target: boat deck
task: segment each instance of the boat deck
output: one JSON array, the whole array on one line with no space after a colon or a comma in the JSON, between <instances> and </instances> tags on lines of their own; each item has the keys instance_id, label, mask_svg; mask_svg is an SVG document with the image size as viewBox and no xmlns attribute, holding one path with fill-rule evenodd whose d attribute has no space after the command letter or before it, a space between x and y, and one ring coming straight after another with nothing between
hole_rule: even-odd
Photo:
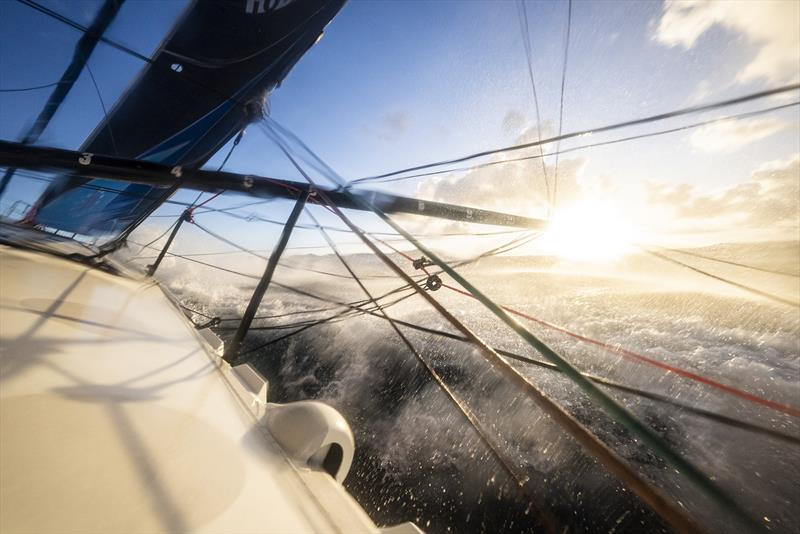
<instances>
[{"instance_id":1,"label":"boat deck","mask_svg":"<svg viewBox=\"0 0 800 534\"><path fill-rule=\"evenodd\" d=\"M247 395L231 377L230 368L215 355L156 283L147 279L135 280L106 273L57 257L0 246L0 532L132 533L137 532L379 532L364 512L329 474L293 465L254 414Z\"/></svg>"}]
</instances>

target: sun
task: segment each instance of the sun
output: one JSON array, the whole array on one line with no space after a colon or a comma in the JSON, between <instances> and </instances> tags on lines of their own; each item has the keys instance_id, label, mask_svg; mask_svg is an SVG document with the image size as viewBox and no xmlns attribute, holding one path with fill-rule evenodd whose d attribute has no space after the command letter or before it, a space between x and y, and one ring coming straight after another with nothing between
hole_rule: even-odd
<instances>
[{"instance_id":1,"label":"sun","mask_svg":"<svg viewBox=\"0 0 800 534\"><path fill-rule=\"evenodd\" d=\"M554 214L542 239L541 245L546 252L567 259L581 261L613 261L635 250L634 244L639 238L635 225L623 215L618 208L601 200L586 200L557 210Z\"/></svg>"}]
</instances>

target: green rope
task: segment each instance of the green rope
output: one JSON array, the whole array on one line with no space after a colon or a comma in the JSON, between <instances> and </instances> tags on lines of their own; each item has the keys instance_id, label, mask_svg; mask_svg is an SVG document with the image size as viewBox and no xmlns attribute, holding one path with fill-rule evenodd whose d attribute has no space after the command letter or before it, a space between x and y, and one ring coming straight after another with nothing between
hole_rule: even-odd
<instances>
[{"instance_id":1,"label":"green rope","mask_svg":"<svg viewBox=\"0 0 800 534\"><path fill-rule=\"evenodd\" d=\"M698 488L728 513L753 529L766 532L766 528L741 509L735 500L692 463L671 448L668 443L640 421L620 404L601 390L567 361L537 337L486 295L457 272L434 252L425 246L391 219L368 199L350 192L345 183L329 166L325 165L332 175L327 177L340 185L342 192L358 205L372 211L393 229L405 238L463 287L530 345L558 367L561 372L579 387L610 416L657 453L661 458L686 477ZM303 145L314 158L320 160L312 151ZM277 137L277 133L268 126L272 134Z\"/></svg>"}]
</instances>

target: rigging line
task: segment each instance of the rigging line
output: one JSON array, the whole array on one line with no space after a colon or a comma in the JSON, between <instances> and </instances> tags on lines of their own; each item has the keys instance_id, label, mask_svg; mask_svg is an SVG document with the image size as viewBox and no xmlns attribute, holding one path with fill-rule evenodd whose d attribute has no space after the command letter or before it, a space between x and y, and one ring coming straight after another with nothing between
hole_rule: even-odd
<instances>
[{"instance_id":1,"label":"rigging line","mask_svg":"<svg viewBox=\"0 0 800 534\"><path fill-rule=\"evenodd\" d=\"M210 319L219 319L220 321L224 319L222 319L215 316L212 316L199 311L183 304L184 303L179 303L179 306L185 310L205 318ZM228 320L232 320L230 319L225 319Z\"/></svg>"},{"instance_id":2,"label":"rigging line","mask_svg":"<svg viewBox=\"0 0 800 534\"><path fill-rule=\"evenodd\" d=\"M691 413L734 427L768 436L800 446L800 438L782 433L776 430L761 426L690 405L661 394L636 388L599 376L588 373L583 373L587 378L601 385L620 391L668 404ZM348 303L327 296L323 296L282 284L281 288L309 298L330 304L335 304L336 308L319 309L315 311L330 311L342 306L348 307L353 310L361 309L358 304L365 304L366 300L358 302ZM422 332L464 342L470 342L469 338L442 330L423 326L398 319L394 319L397 324ZM558 368L552 363L523 356L513 352L500 349L496 349L498 353L505 357L529 364L560 372ZM365 311L365 313L378 317L376 312ZM385 295L378 298L384 299ZM297 314L302 312L293 312Z\"/></svg>"},{"instance_id":3,"label":"rigging line","mask_svg":"<svg viewBox=\"0 0 800 534\"><path fill-rule=\"evenodd\" d=\"M310 314L321 313L335 310L341 308L341 304L336 306L307 310L301 310L279 314L255 316L254 320L283 318L290 316ZM221 319L222 322L231 321L237 321L241 318L236 317L234 318L225 318Z\"/></svg>"},{"instance_id":4,"label":"rigging line","mask_svg":"<svg viewBox=\"0 0 800 534\"><path fill-rule=\"evenodd\" d=\"M213 256L237 254L244 253L240 250L226 250L221 251L202 253L186 253L182 255L192 257ZM327 245L311 245L307 246L295 246L289 247L287 246L285 250L317 250L327 248ZM362 241L348 241L338 243L345 246L358 245L363 246ZM131 259L140 260L153 259L157 256L137 256ZM266 253L270 252L270 249L251 249L252 252L262 253ZM404 239L387 239L386 242L396 242L405 241Z\"/></svg>"},{"instance_id":5,"label":"rigging line","mask_svg":"<svg viewBox=\"0 0 800 534\"><path fill-rule=\"evenodd\" d=\"M255 347L240 352L240 358L249 354L256 352L274 344L294 336L309 329L332 321L338 317L340 317L350 312L350 310L345 310L338 314L301 327L294 331L270 340Z\"/></svg>"},{"instance_id":6,"label":"rigging line","mask_svg":"<svg viewBox=\"0 0 800 534\"><path fill-rule=\"evenodd\" d=\"M261 279L257 276L237 271L187 257L183 255L167 251L167 255L195 263L214 269L252 279ZM315 296L293 287L274 281L271 284L283 289L314 298ZM353 309L366 303L366 300L355 301L348 303L329 300L329 302L337 303L339 308L343 306ZM379 301L387 297L411 288L406 284L390 291L378 297ZM270 318L274 316L257 316L253 319L259 319ZM227 318L223 321L240 320L239 318ZM293 312L293 314L299 314L305 312ZM391 306L397 302L386 304ZM313 310L307 312L312 314ZM276 317L281 317L281 315L277 315ZM141 244L133 242L137 245Z\"/></svg>"},{"instance_id":7,"label":"rigging line","mask_svg":"<svg viewBox=\"0 0 800 534\"><path fill-rule=\"evenodd\" d=\"M800 410L791 406L764 398L681 368L670 365L623 348L581 335L549 322L519 311L507 306L501 305L504 310L520 317L527 319L585 342L599 346L611 352L646 363L715 388L743 399L796 417L800 417ZM445 283L443 287L468 297L475 298L472 294ZM412 257L404 254L388 244L388 247L404 256L408 261L413 261Z\"/></svg>"},{"instance_id":8,"label":"rigging line","mask_svg":"<svg viewBox=\"0 0 800 534\"><path fill-rule=\"evenodd\" d=\"M564 54L562 68L562 73L560 93L559 118L558 137L562 138L564 103L564 99L569 52L571 28L572 24L572 0L568 0L568 6L566 35L564 49ZM557 204L559 159L559 151L561 142L560 138L556 143L556 150L554 176L553 195L551 204L554 208Z\"/></svg>"},{"instance_id":9,"label":"rigging line","mask_svg":"<svg viewBox=\"0 0 800 534\"><path fill-rule=\"evenodd\" d=\"M37 116L35 121L26 131L21 142L26 145L35 143L48 126L76 82L87 59L91 56L98 42L97 34L101 36L113 21L121 8L123 0L106 0L99 8L91 24L93 35L84 34L77 42L71 59L60 79L61 83L57 84L49 96L44 106ZM16 169L8 167L0 181L0 196L4 192L11 180Z\"/></svg>"},{"instance_id":10,"label":"rigging line","mask_svg":"<svg viewBox=\"0 0 800 534\"><path fill-rule=\"evenodd\" d=\"M309 325L313 326L317 326L318 324L343 322L350 319L365 315L368 310L363 310L359 311L348 309L345 313L337 312L332 320L326 317L314 319L309 319L292 323L286 323L274 325L263 325L249 328L248 332L255 330L260 331L285 330ZM225 331L234 331L236 327L221 327L216 330ZM401 301L410 295L404 297L396 300Z\"/></svg>"},{"instance_id":11,"label":"rigging line","mask_svg":"<svg viewBox=\"0 0 800 534\"><path fill-rule=\"evenodd\" d=\"M95 32L79 23L44 6L32 0L16 0L29 7L61 22L79 31L137 58L148 63L153 63L151 59L113 40Z\"/></svg>"},{"instance_id":12,"label":"rigging line","mask_svg":"<svg viewBox=\"0 0 800 534\"><path fill-rule=\"evenodd\" d=\"M264 260L268 260L268 257L264 256L253 251L245 248L238 244L220 235L201 225L195 221L191 221L192 224L209 235L237 249L242 252ZM289 265L282 263L281 266L286 268L311 272L318 274L326 275L339 278L349 278L347 275L335 273L304 267ZM375 277L385 278L387 276L369 276L374 278Z\"/></svg>"},{"instance_id":13,"label":"rigging line","mask_svg":"<svg viewBox=\"0 0 800 534\"><path fill-rule=\"evenodd\" d=\"M759 271L772 274L797 278L800 277L800 274L768 269L764 268L723 259L705 255L682 249L677 249L661 247L656 247L663 251L667 251L675 253L682 254L703 259L735 266L751 270Z\"/></svg>"},{"instance_id":14,"label":"rigging line","mask_svg":"<svg viewBox=\"0 0 800 534\"><path fill-rule=\"evenodd\" d=\"M725 391L739 397L794 416L800 416L800 412L797 408L766 399L696 374L681 368L675 367L631 351L590 338L570 331L562 327L505 306L506 311L556 330L581 340L604 348L610 351L651 364L684 377L689 378ZM234 271L172 253L167 254L213 268L251 278L258 279L256 276ZM316 296L276 282L279 287L298 293L311 298L324 299ZM446 288L465 294L467 293L444 283ZM397 289L405 289L408 284ZM349 304L338 303L345 306ZM328 302L339 302L332 300ZM413 259L409 255L408 259Z\"/></svg>"},{"instance_id":15,"label":"rigging line","mask_svg":"<svg viewBox=\"0 0 800 534\"><path fill-rule=\"evenodd\" d=\"M58 13L32 0L16 0L19 2L45 15L71 27L76 30L95 39L156 68L160 68L166 72L167 70L174 75L176 74L168 65L159 63L127 46L94 31L65 16ZM227 101L230 101L243 106L245 103L238 100L213 87L202 83L183 72L177 74L179 76L186 81L194 85L223 98Z\"/></svg>"},{"instance_id":16,"label":"rigging line","mask_svg":"<svg viewBox=\"0 0 800 534\"><path fill-rule=\"evenodd\" d=\"M492 161L476 165L434 171L403 176L395 176L379 179L364 178L351 182L351 185L368 180L372 183L385 183L396 182L416 178L459 172L466 172L494 166L536 159L598 147L674 133L725 121L742 119L777 111L800 105L800 100L791 103L779 105L743 113L720 117L677 127L600 142L581 145L562 150L547 153L542 156L536 154L528 156Z\"/></svg>"},{"instance_id":17,"label":"rigging line","mask_svg":"<svg viewBox=\"0 0 800 534\"><path fill-rule=\"evenodd\" d=\"M537 134L537 141L542 140L541 117L533 69L533 60L530 39L529 24L526 5L524 0L518 0L517 7L518 19L519 19L522 32L523 44L527 59L526 63L532 90L535 111ZM547 199L550 200L550 186L548 176L544 159L543 146L539 145L540 158Z\"/></svg>"},{"instance_id":18,"label":"rigging line","mask_svg":"<svg viewBox=\"0 0 800 534\"><path fill-rule=\"evenodd\" d=\"M188 63L205 68L212 69L222 68L228 66L244 62L254 58L268 51L272 48L296 33L315 17L324 9L331 4L328 2L309 15L306 19L296 26L285 35L281 37L269 45L250 54L238 58L222 59L197 58L180 54L163 48L164 53L168 54L181 60Z\"/></svg>"},{"instance_id":19,"label":"rigging line","mask_svg":"<svg viewBox=\"0 0 800 534\"><path fill-rule=\"evenodd\" d=\"M221 194L224 190L214 195L200 204L197 204L204 192L200 191L193 201L188 206L175 220L167 229L165 232L145 246L141 248L137 256L141 255L143 251L155 242L164 237L187 213L191 215L195 208L203 206ZM244 134L244 130L241 130L235 139L233 144L217 170L218 172L222 170ZM133 229L137 227L139 223L131 226L131 230L125 234L125 240L129 236ZM173 191L164 194L166 202ZM191 223L191 216L189 218Z\"/></svg>"},{"instance_id":20,"label":"rigging line","mask_svg":"<svg viewBox=\"0 0 800 534\"><path fill-rule=\"evenodd\" d=\"M294 331L277 337L259 345L246 350L240 351L239 356L240 358L263 349L300 333L314 327L331 321L338 316L344 315L348 311L344 311L336 316L332 316L321 321L303 326Z\"/></svg>"},{"instance_id":21,"label":"rigging line","mask_svg":"<svg viewBox=\"0 0 800 534\"><path fill-rule=\"evenodd\" d=\"M156 61L140 53L125 45L120 43L86 27L71 19L32 0L16 0L19 2L75 29L85 34L118 50L157 68L170 71L171 75L175 75L171 68ZM202 83L183 72L177 75L188 82L238 105L246 105L246 103L213 87ZM187 61L197 64L198 60L186 57ZM325 4L316 12L310 18L329 5ZM208 64L205 68L216 68L215 66ZM175 53L165 50L165 52L175 56ZM125 0L118 0L119 4Z\"/></svg>"},{"instance_id":22,"label":"rigging line","mask_svg":"<svg viewBox=\"0 0 800 534\"><path fill-rule=\"evenodd\" d=\"M183 181L183 178L178 177L163 192L159 197L150 199L150 203L143 213L125 226L119 235L100 246L98 251L93 257L101 258L108 254L112 253L125 245L128 238L135 229L148 218L149 214L168 199L173 194L179 189ZM179 224L180 218L175 221L175 224ZM148 200L146 194L142 200ZM169 246L170 239L168 242L165 246Z\"/></svg>"},{"instance_id":23,"label":"rigging line","mask_svg":"<svg viewBox=\"0 0 800 534\"><path fill-rule=\"evenodd\" d=\"M543 234L534 234L517 239L493 249L491 249L471 258L451 263L451 267L462 267L476 262L484 258L499 255L510 251L525 245L542 235ZM368 235L380 243L407 260L413 262L414 258L395 247L391 245L386 241L378 238L371 234L364 232ZM444 271L438 271L435 273L430 273L424 266L422 270L428 277L432 274L440 274Z\"/></svg>"},{"instance_id":24,"label":"rigging line","mask_svg":"<svg viewBox=\"0 0 800 534\"><path fill-rule=\"evenodd\" d=\"M800 302L795 302L757 289L711 273L698 268L652 250L642 247L638 247L644 252L661 259L681 266L700 274L714 279L756 295L760 296L769 300L790 306L800 308Z\"/></svg>"},{"instance_id":25,"label":"rigging line","mask_svg":"<svg viewBox=\"0 0 800 534\"><path fill-rule=\"evenodd\" d=\"M216 172L220 172L224 168L234 151L241 141L245 133L245 129L241 129L234 139L233 143L222 161L218 167ZM225 192L225 190L221 190L201 203L197 204L204 191L199 192L197 196L187 210L190 214L194 214L196 209L202 207ZM179 215L183 217L183 214Z\"/></svg>"},{"instance_id":26,"label":"rigging line","mask_svg":"<svg viewBox=\"0 0 800 534\"><path fill-rule=\"evenodd\" d=\"M471 293L486 307L531 346L564 371L564 375L572 381L611 417L635 435L671 466L681 472L698 489L728 513L743 523L757 530L764 530L763 526L742 509L734 499L696 466L673 449L665 440L590 381L582 376L578 370L440 258L366 198L353 195L345 188L342 192L355 202L372 211L394 230L401 234L463 287ZM554 419L613 473L628 484L629 488L673 526L680 531L696 531L700 528L683 510L677 507L596 436L503 359L481 338L462 323L426 291L416 286L417 291L442 315L477 345L490 363L543 408ZM344 223L349 227L399 276L410 283L412 279L373 243L334 204L333 208ZM334 172L329 178L344 187L343 179ZM279 146L283 147L280 138L269 128ZM311 156L318 160L319 156L305 146ZM325 200L326 194L319 190L319 195ZM294 161L284 148L284 153Z\"/></svg>"},{"instance_id":27,"label":"rigging line","mask_svg":"<svg viewBox=\"0 0 800 534\"><path fill-rule=\"evenodd\" d=\"M256 205L266 204L274 201L274 198L260 200L249 202L235 206L224 208L213 208L203 207L202 211L195 211L194 214L199 215L211 212L224 212L242 209ZM170 218L179 216L179 214L159 214L155 215L151 215L150 218Z\"/></svg>"},{"instance_id":28,"label":"rigging line","mask_svg":"<svg viewBox=\"0 0 800 534\"><path fill-rule=\"evenodd\" d=\"M305 331L313 327L328 323L345 315L350 313L354 310L361 310L360 306L341 303L348 308L336 314L304 326L293 332L268 341L264 343L241 352L240 357L260 350L266 347ZM279 287L296 293L314 297L310 294L301 290L283 284L275 283ZM379 301L388 296L397 292L397 290L393 290L375 299ZM413 292L409 295L407 295L397 301L406 300L417 293ZM369 301L363 300L361 306L365 305Z\"/></svg>"},{"instance_id":29,"label":"rigging line","mask_svg":"<svg viewBox=\"0 0 800 534\"><path fill-rule=\"evenodd\" d=\"M519 473L513 462L502 453L497 445L464 400L460 399L437 372L429 361L416 348L388 314L384 307L380 306L349 264L339 252L333 241L324 229L320 228L321 233L333 252L369 300L374 303L380 316L387 321L400 339L412 353L418 362L428 373L431 378L459 411L505 472L508 477L516 483L518 489L530 502L535 509L546 530L550 532L556 532L556 522L550 513L543 507L541 502L528 488L527 483L529 479L527 475ZM309 211L309 215L319 228L319 223Z\"/></svg>"},{"instance_id":30,"label":"rigging line","mask_svg":"<svg viewBox=\"0 0 800 534\"><path fill-rule=\"evenodd\" d=\"M364 316L374 312L379 307L388 308L400 303L416 295L414 291L385 304L368 308L362 307L370 301L366 300L361 304L346 310L344 314L340 312L331 317L316 319L311 319L294 323L281 324L277 325L264 325L250 328L249 331L258 330L266 331L273 330L289 329L307 325L314 326L327 323L336 323ZM217 329L229 331L236 330L232 327L223 327Z\"/></svg>"},{"instance_id":31,"label":"rigging line","mask_svg":"<svg viewBox=\"0 0 800 534\"><path fill-rule=\"evenodd\" d=\"M159 235L151 241L144 245L142 245L137 256L137 257L141 255L144 250L151 247L154 243L158 241L168 234L175 226L179 222L180 218L178 218Z\"/></svg>"},{"instance_id":32,"label":"rigging line","mask_svg":"<svg viewBox=\"0 0 800 534\"><path fill-rule=\"evenodd\" d=\"M764 434L796 444L800 443L800 439L771 429L759 426L685 404L680 403L674 399L654 393L626 386L598 376L586 374L588 378L602 385L647 398L674 405L678 407L719 422L747 430ZM341 307L346 307L354 311L358 310L363 311L362 306L369 301L364 300L347 303L327 296L322 296L288 285L274 282L275 285L285 290L310 298L335 305L335 307L325 308L268 316L258 316L254 319L267 318L278 318L290 315L328 311ZM462 341L469 342L469 338L441 330L434 329L395 319L398 324L423 332ZM511 352L498 349L499 354L522 362L558 371L554 364L525 357ZM380 296L377 300L381 300L404 289L411 289L407 284ZM229 272L234 272L214 265L198 262L210 268L218 269ZM291 337L293 333L271 341L267 344L270 344ZM182 259L188 259L181 255L172 253L167 254ZM240 320L237 318L226 318L221 321ZM377 316L374 311L364 311L365 313ZM248 277L252 276L242 273L234 273ZM386 303L385 308L394 303Z\"/></svg>"},{"instance_id":33,"label":"rigging line","mask_svg":"<svg viewBox=\"0 0 800 534\"><path fill-rule=\"evenodd\" d=\"M793 91L800 89L800 82L789 85L781 86L729 99L701 105L692 106L654 115L639 118L579 131L572 132L541 140L494 149L482 151L451 159L418 165L352 181L349 185L359 182L389 177L410 172L449 164L458 163L472 159L504 152L511 152L590 134L595 134L638 125L665 120L676 117L710 111ZM275 119L270 119L273 123Z\"/></svg>"},{"instance_id":34,"label":"rigging line","mask_svg":"<svg viewBox=\"0 0 800 534\"><path fill-rule=\"evenodd\" d=\"M103 112L106 126L115 156L119 156L119 153L108 116L108 112L98 85L96 79L90 66L89 58L86 58L85 66L92 82Z\"/></svg>"},{"instance_id":35,"label":"rigging line","mask_svg":"<svg viewBox=\"0 0 800 534\"><path fill-rule=\"evenodd\" d=\"M800 443L800 439L779 432L774 430L756 425L681 403L668 397L630 387L590 374L585 374L588 378L604 386L676 406L682 409L727 425L763 434L795 444ZM365 304L366 300L347 303L324 297L275 282L279 287L321 301L336 304L336 308L325 308L314 310L300 311L268 316L258 316L254 319L269 318L279 318L291 315L329 311L344 306L354 310L362 310L359 306ZM468 338L447 332L429 328L395 319L398 324L421 331L463 341L469 341ZM524 357L508 351L498 350L501 355L537 366L544 367L558 371L557 367L553 364ZM288 338L299 331L268 342L270 344ZM361 312L376 316L375 312L365 311ZM308 325L315 326L329 321L325 321ZM397 288L401 290L408 288L408 285ZM208 267L217 268L217 267L207 263ZM330 319L340 317L339 313ZM226 322L235 319L221 319ZM181 259L181 255L171 254ZM384 299L387 295L382 295L379 299ZM253 349L262 348L267 345L263 345ZM395 303L388 303L385 307ZM303 332L309 328L302 328Z\"/></svg>"},{"instance_id":36,"label":"rigging line","mask_svg":"<svg viewBox=\"0 0 800 534\"><path fill-rule=\"evenodd\" d=\"M194 257L215 256L223 255L238 254L243 253L243 251L237 250L228 250L226 251L222 251L206 253L186 253L181 255L190 257ZM144 257L138 256L132 259L143 260L152 259L157 256L146 256ZM269 252L269 249L254 249L250 252L260 253Z\"/></svg>"},{"instance_id":37,"label":"rigging line","mask_svg":"<svg viewBox=\"0 0 800 534\"><path fill-rule=\"evenodd\" d=\"M683 403L671 397L626 385L601 376L588 373L583 373L586 377L596 383L619 391L673 406L689 413L727 425L774 438L796 445L800 445L800 438L766 427L697 407L687 403ZM394 319L397 324L417 331L450 339L469 343L469 339L463 336L442 330L428 327L398 319ZM559 369L552 363L520 355L513 352L501 349L496 349L500 355L520 362L548 369L560 373ZM365 313L376 317L380 317L375 311L365 311ZM336 302L327 300L326 297L313 296L317 299L326 302Z\"/></svg>"},{"instance_id":38,"label":"rigging line","mask_svg":"<svg viewBox=\"0 0 800 534\"><path fill-rule=\"evenodd\" d=\"M564 409L500 356L480 337L465 325L426 291L415 285L415 290L437 311L476 345L489 363L514 385L520 388L587 450L605 465L607 469L618 477L647 504L680 532L696 532L702 530L696 522L646 480L614 451ZM626 427L641 438L672 465L696 478L705 492L732 514L747 523L757 525L726 494L689 462L676 453L658 436L632 416L629 412L601 391L534 336L460 276L369 201L352 195L345 188L344 193L371 210L394 229L402 234L427 256L435 260L439 267L481 296L487 306L501 318L505 317L520 335L527 334L526 340L541 352L548 351L547 356L566 369L565 375L575 381L576 373L580 378L582 388L604 403L600 405L608 411L608 405L615 410L613 414L627 423ZM350 229L393 271L407 283L414 284L410 276L375 245L334 203L331 208ZM273 139L302 174L301 169L285 148L280 137L268 126ZM324 191L317 191L321 198L330 204ZM334 173L334 181L341 183L341 178ZM316 159L320 158L309 151Z\"/></svg>"},{"instance_id":39,"label":"rigging line","mask_svg":"<svg viewBox=\"0 0 800 534\"><path fill-rule=\"evenodd\" d=\"M214 269L252 279L258 280L262 277L252 274L244 273L209 263L179 254L171 252L167 252L168 256L174 257ZM378 298L379 300L393 294L397 293L410 287L407 283L385 294ZM291 291L298 292L298 290L289 287L275 281L274 280L271 284ZM131 240L129 241L138 246L142 246L141 244ZM301 291L299 294L303 294ZM362 301L356 301L357 303Z\"/></svg>"},{"instance_id":40,"label":"rigging line","mask_svg":"<svg viewBox=\"0 0 800 534\"><path fill-rule=\"evenodd\" d=\"M216 269L222 271L248 278L255 280L260 280L261 277L257 275L245 273L226 268L191 258L182 256L178 254L168 252L167 255L179 258L188 261Z\"/></svg>"},{"instance_id":41,"label":"rigging line","mask_svg":"<svg viewBox=\"0 0 800 534\"><path fill-rule=\"evenodd\" d=\"M800 409L764 398L681 368L676 367L621 347L600 341L571 331L563 327L517 310L505 305L499 306L506 311L519 317L536 322L541 325L565 334L578 340L592 344L614 353L644 362L662 369L716 388L746 400L793 416L800 417ZM443 287L468 297L475 299L473 295L468 292L445 283ZM414 261L411 256L401 253L408 261ZM399 252L393 247L386 245L391 249Z\"/></svg>"},{"instance_id":42,"label":"rigging line","mask_svg":"<svg viewBox=\"0 0 800 534\"><path fill-rule=\"evenodd\" d=\"M608 351L646 363L676 374L718 389L743 399L796 417L800 417L800 409L785 404L770 400L692 372L682 368L670 365L627 349L588 337L571 331L563 327L517 310L510 307L501 305L504 310L519 317L529 320L584 342L598 346ZM474 298L471 294L460 289L443 283L444 287L468 297Z\"/></svg>"},{"instance_id":43,"label":"rigging line","mask_svg":"<svg viewBox=\"0 0 800 534\"><path fill-rule=\"evenodd\" d=\"M800 438L769 428L687 404L665 395L636 388L590 373L583 373L586 377L594 382L613 389L673 406L681 410L730 426L769 436L796 445L800 445ZM466 337L441 330L431 328L396 319L397 324L422 332L465 342L470 342ZM554 364L520 355L506 350L496 349L499 354L511 359L551 370L557 372L562 372Z\"/></svg>"},{"instance_id":44,"label":"rigging line","mask_svg":"<svg viewBox=\"0 0 800 534\"><path fill-rule=\"evenodd\" d=\"M255 331L274 331L295 329L299 327L314 326L320 324L320 320L309 320L300 322L276 325L265 325L248 328L248 332ZM236 331L238 327L232 326L230 327L225 327L217 328L217 330L223 332L227 331L229 332ZM348 317L340 316L340 320L344 320ZM325 321L328 322L335 322L333 321Z\"/></svg>"},{"instance_id":45,"label":"rigging line","mask_svg":"<svg viewBox=\"0 0 800 534\"><path fill-rule=\"evenodd\" d=\"M585 374L588 378L602 385L662 402L672 404L687 410L729 425L752 431L770 435L775 438L794 443L799 443L800 439L765 428L688 405L684 405L671 398L657 394L640 390L599 377L589 374ZM336 305L335 307L293 312L269 316L258 316L253 319L270 318L278 318L290 315L328 311L341 307L346 307L352 310L362 310L361 306L365 305L367 300L356 301L348 303L329 297L324 297L284 284L274 282L275 285L285 290L296 293L309 298ZM440 330L434 329L395 319L398 324L424 332L463 341L470 342L468 338ZM510 352L498 349L498 354L523 362L559 371L553 363L539 361ZM208 267L251 278L258 277L233 271L211 264L195 261ZM404 289L411 289L407 284L380 296L377 300L381 300ZM180 254L168 253L169 255L182 259L194 261ZM226 318L221 321L239 320L237 318ZM365 311L364 313L375 315L374 312ZM284 339L291 336L287 335L280 338ZM280 340L272 340L270 344Z\"/></svg>"},{"instance_id":46,"label":"rigging line","mask_svg":"<svg viewBox=\"0 0 800 534\"><path fill-rule=\"evenodd\" d=\"M190 205L177 218L183 217L186 213L193 214L197 208L204 207L207 203L221 195L226 190L221 190L198 205L198 202L205 191L200 191ZM238 146L244 135L246 129L241 129L234 139L233 143L222 161L218 167L216 172L220 172L224 168L235 149ZM211 210L210 208L206 208L207 210Z\"/></svg>"},{"instance_id":47,"label":"rigging line","mask_svg":"<svg viewBox=\"0 0 800 534\"><path fill-rule=\"evenodd\" d=\"M70 83L74 83L74 80L62 80L44 85L33 86L20 88L0 88L0 93L24 92L38 90L52 87L63 84Z\"/></svg>"}]
</instances>

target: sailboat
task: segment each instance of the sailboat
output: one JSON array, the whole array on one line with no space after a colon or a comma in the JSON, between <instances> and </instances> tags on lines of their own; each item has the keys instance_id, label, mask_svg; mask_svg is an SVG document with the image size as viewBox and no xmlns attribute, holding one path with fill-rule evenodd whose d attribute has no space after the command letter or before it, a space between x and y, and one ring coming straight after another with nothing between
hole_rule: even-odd
<instances>
[{"instance_id":1,"label":"sailboat","mask_svg":"<svg viewBox=\"0 0 800 534\"><path fill-rule=\"evenodd\" d=\"M14 180L49 175L46 186L33 203L14 202L0 225L0 327L3 347L0 373L0 532L381 532L399 534L422 532L413 522L379 527L342 485L352 466L357 445L348 421L337 409L317 400L271 403L270 385L250 358L256 348L246 346L248 334L275 287L285 288L272 277L305 208L315 204L335 215L404 285L399 288L420 296L448 321L457 333L427 331L468 342L500 375L532 401L623 487L659 528L683 532L718 530L733 525L756 532L768 528L711 478L599 387L603 379L583 373L518 321L521 312L496 304L457 269L391 219L395 213L528 232L482 257L489 257L525 243L548 225L543 219L352 187L298 137L268 116L267 100L342 8L345 0L251 0L190 2L152 55L143 55L107 33L124 1L106 0L87 27L34 0L19 0L25 6L75 29L80 36L72 59L38 117L21 141L0 141L1 196ZM167 257L204 262L171 252L172 240L221 194L236 192L260 199L290 199L294 205L270 254L242 315L223 342L220 318L188 307L158 279L159 268ZM707 505L723 514L709 525L671 496L510 364L530 358L494 348L435 298L438 290L454 288L480 303L545 358L537 363L562 373L612 418L686 479ZM109 46L143 63L139 73L77 151L39 145L38 141L97 46ZM530 475L508 457L501 444L426 355L411 342L404 328L424 328L387 315L384 295L375 296L361 282L332 241L327 240L336 256L365 293L361 302L334 302L346 312L368 313L386 321L444 393L528 506L538 530L561 533L564 514L554 514L531 487ZM232 172L204 167L225 146L234 151L246 128L259 124L306 181ZM132 233L160 207L171 203L181 209L144 274L115 256L132 243ZM347 212L373 212L420 253L411 257L361 228ZM796 91L796 84L645 120L655 121ZM717 383L733 395L795 417L799 409ZM370 178L379 180L481 157L474 154ZM190 203L175 202L173 195L181 188L211 195ZM321 185L310 176L312 167L337 185ZM384 248L388 247L410 263L403 269ZM772 431L780 439L794 443L798 438ZM605 387L625 387L606 380Z\"/></svg>"}]
</instances>

